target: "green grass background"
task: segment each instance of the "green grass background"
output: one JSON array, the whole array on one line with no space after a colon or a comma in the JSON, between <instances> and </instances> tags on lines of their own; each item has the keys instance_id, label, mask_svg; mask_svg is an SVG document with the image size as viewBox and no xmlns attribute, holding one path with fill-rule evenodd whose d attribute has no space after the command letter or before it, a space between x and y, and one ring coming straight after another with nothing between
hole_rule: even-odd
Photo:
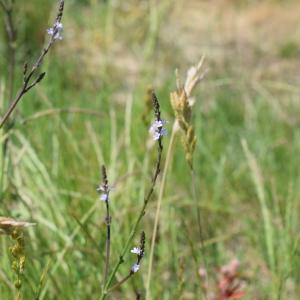
<instances>
[{"instance_id":1,"label":"green grass background","mask_svg":"<svg viewBox=\"0 0 300 300\"><path fill-rule=\"evenodd\" d=\"M119 1L67 1L63 20L65 39L55 44L42 67L48 74L41 84L25 96L19 106L9 148L12 164L5 190L1 192L0 215L35 221L38 226L29 229L26 241L27 259L23 291L24 299L33 299L43 272L47 273L41 299L99 299L104 268L105 240L105 209L95 190L101 177L100 164L107 165L109 181L116 186L111 194L112 220L112 264L116 262L143 201L155 160L155 149L148 146L148 128L142 120L147 88L154 86L161 104L163 117L172 124L174 117L169 100L169 93L175 89L175 68L184 77L189 65L197 63L202 53L206 54L206 66L210 71L195 93L196 100L193 115L198 140L194 160L196 177L197 205L192 198L191 177L179 136L176 140L162 205L151 283L151 299L199 299L201 294L197 274L203 260L198 233L196 207L200 207L205 241L205 253L210 280L214 282L219 267L236 257L241 262L240 273L244 281L245 299L298 299L300 291L299 234L300 159L299 102L299 31L292 26L293 13L299 6L297 1L169 1ZM46 28L50 27L55 12L56 2L31 0L17 4L16 21L18 25L18 61L15 89L20 85L22 65L25 60L31 62L38 54L44 42ZM156 192L139 229L146 232L146 253L140 272L108 298L113 299L134 299L137 293L144 295L149 251L157 197ZM0 238L0 299L14 299L14 280L8 248L11 242L5 235ZM0 64L1 106L6 107L7 62L5 55L5 34L1 26ZM127 274L134 258L129 252L117 275L118 280ZM37 113L57 109L83 108L86 113L58 112L39 117ZM167 149L169 136L163 142Z\"/></svg>"}]
</instances>

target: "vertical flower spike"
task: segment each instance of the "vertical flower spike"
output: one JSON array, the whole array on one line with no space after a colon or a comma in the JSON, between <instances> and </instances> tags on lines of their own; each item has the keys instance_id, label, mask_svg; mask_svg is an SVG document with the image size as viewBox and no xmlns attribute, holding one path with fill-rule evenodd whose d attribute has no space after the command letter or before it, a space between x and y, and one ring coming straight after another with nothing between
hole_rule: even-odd
<instances>
[{"instance_id":1,"label":"vertical flower spike","mask_svg":"<svg viewBox=\"0 0 300 300\"><path fill-rule=\"evenodd\" d=\"M144 231L142 231L140 240L140 244L139 247L135 247L131 250L131 254L132 253L137 255L137 261L132 265L131 270L131 274L136 273L140 268L140 263L143 257L144 257L145 249L145 235Z\"/></svg>"},{"instance_id":2,"label":"vertical flower spike","mask_svg":"<svg viewBox=\"0 0 300 300\"><path fill-rule=\"evenodd\" d=\"M152 94L151 92L153 106L156 120L158 121L162 120L161 119L160 104L159 103L156 95L154 91L152 89Z\"/></svg>"},{"instance_id":3,"label":"vertical flower spike","mask_svg":"<svg viewBox=\"0 0 300 300\"><path fill-rule=\"evenodd\" d=\"M106 282L108 275L110 259L110 254L111 234L111 219L109 201L109 196L110 188L108 182L107 174L105 166L103 164L102 169L102 183L97 189L97 190L100 194L100 200L105 202L106 212L105 222L106 224L106 255L105 262L104 279Z\"/></svg>"},{"instance_id":4,"label":"vertical flower spike","mask_svg":"<svg viewBox=\"0 0 300 300\"><path fill-rule=\"evenodd\" d=\"M117 282L114 286L110 287L112 282L115 278L121 264L124 263L124 256L128 253L131 242L134 237L136 229L140 224L143 217L145 215L147 206L153 194L157 181L158 176L160 172L161 163L162 159L163 147L161 135L161 125L165 123L161 118L160 108L159 105L158 100L153 92L151 92L151 96L152 102L154 107L155 119L159 126L154 126L159 134L157 146L157 157L155 165L154 173L151 180L151 184L149 188L144 197L144 201L140 211L133 226L133 228L120 254L119 259L109 276L104 278L105 283L102 291L101 300L104 300L109 293L123 284L140 269L140 262L144 255L145 251L145 234L146 233L142 232L139 247L136 247L130 251L137 255L137 260L131 267L127 276L121 280ZM106 201L107 206L108 205L109 201Z\"/></svg>"},{"instance_id":5,"label":"vertical flower spike","mask_svg":"<svg viewBox=\"0 0 300 300\"><path fill-rule=\"evenodd\" d=\"M151 94L153 106L154 108L155 120L152 124L149 130L152 136L154 141L156 141L158 140L160 144L160 142L162 137L166 135L167 133L166 127L165 129L164 126L167 122L166 120L161 119L161 117L160 106L157 98L153 90Z\"/></svg>"},{"instance_id":6,"label":"vertical flower spike","mask_svg":"<svg viewBox=\"0 0 300 300\"><path fill-rule=\"evenodd\" d=\"M49 28L47 31L51 37L46 45L42 50L39 56L29 69L26 63L23 72L23 82L19 90L14 99L10 104L7 110L0 121L0 127L1 129L8 120L10 116L16 108L18 104L25 94L37 85L45 76L45 72L40 73L39 71L45 57L56 40L62 40L62 34L63 26L61 22L63 14L64 6L64 0L60 0L58 10L53 27Z\"/></svg>"},{"instance_id":7,"label":"vertical flower spike","mask_svg":"<svg viewBox=\"0 0 300 300\"><path fill-rule=\"evenodd\" d=\"M97 192L100 193L100 200L105 202L109 200L109 193L111 189L108 183L107 175L105 166L103 164L102 169L102 184L97 188Z\"/></svg>"}]
</instances>

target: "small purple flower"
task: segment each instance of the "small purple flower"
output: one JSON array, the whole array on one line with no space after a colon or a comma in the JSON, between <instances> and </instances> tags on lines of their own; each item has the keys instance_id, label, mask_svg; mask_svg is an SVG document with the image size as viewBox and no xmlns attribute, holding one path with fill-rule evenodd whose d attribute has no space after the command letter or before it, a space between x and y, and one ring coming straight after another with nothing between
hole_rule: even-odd
<instances>
[{"instance_id":1,"label":"small purple flower","mask_svg":"<svg viewBox=\"0 0 300 300\"><path fill-rule=\"evenodd\" d=\"M138 272L140 268L140 265L136 263L135 262L131 268L131 271L134 273Z\"/></svg>"},{"instance_id":2,"label":"small purple flower","mask_svg":"<svg viewBox=\"0 0 300 300\"><path fill-rule=\"evenodd\" d=\"M167 122L166 120L155 120L151 126L149 130L152 136L154 141L159 140L162 136L166 136L167 134L167 129L163 127Z\"/></svg>"},{"instance_id":3,"label":"small purple flower","mask_svg":"<svg viewBox=\"0 0 300 300\"><path fill-rule=\"evenodd\" d=\"M104 193L100 195L100 200L103 201L107 201L108 199L108 194Z\"/></svg>"},{"instance_id":4,"label":"small purple flower","mask_svg":"<svg viewBox=\"0 0 300 300\"><path fill-rule=\"evenodd\" d=\"M111 188L109 186L105 187L103 185L99 185L101 186L97 187L97 192L101 193L100 198L101 201L108 201L108 197L109 193L111 190Z\"/></svg>"},{"instance_id":5,"label":"small purple flower","mask_svg":"<svg viewBox=\"0 0 300 300\"><path fill-rule=\"evenodd\" d=\"M47 33L52 36L53 36L54 40L62 40L63 38L62 34L63 30L63 24L59 22L56 22L53 27L52 27L48 29L47 28Z\"/></svg>"}]
</instances>

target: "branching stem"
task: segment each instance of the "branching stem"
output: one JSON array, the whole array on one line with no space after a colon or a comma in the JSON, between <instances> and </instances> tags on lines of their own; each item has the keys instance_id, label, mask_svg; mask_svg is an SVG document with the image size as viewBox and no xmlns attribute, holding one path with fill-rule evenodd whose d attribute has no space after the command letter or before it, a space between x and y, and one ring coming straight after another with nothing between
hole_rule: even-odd
<instances>
[{"instance_id":1,"label":"branching stem","mask_svg":"<svg viewBox=\"0 0 300 300\"><path fill-rule=\"evenodd\" d=\"M107 296L111 289L109 288L120 266L124 261L124 257L128 251L131 243L136 233L138 227L142 219L145 214L148 203L154 191L154 190L160 170L163 150L162 137L159 137L157 144L157 159L154 174L152 178L151 185L148 192L145 197L143 205L135 222L127 240L123 249L121 252L119 259L107 280L101 295L100 300L104 300ZM156 120L161 120L160 117L159 105L154 93L152 93L152 98L157 101L154 105ZM155 108L155 104L157 105Z\"/></svg>"},{"instance_id":2,"label":"branching stem","mask_svg":"<svg viewBox=\"0 0 300 300\"><path fill-rule=\"evenodd\" d=\"M19 90L15 98L11 103L8 109L2 118L0 122L0 129L5 124L19 102L27 92L28 92L42 80L45 76L45 72L38 74L38 70L42 63L46 55L51 47L54 43L56 39L56 35L59 29L54 26L54 31L49 40L47 45L43 49L40 55L35 62L32 67L29 73L27 72L28 66L27 64L24 65L23 78L23 82L22 86ZM60 0L58 12L55 23L60 22L62 17L64 5L64 0ZM2 0L0 3L3 9L7 8L7 7ZM32 80L35 75L37 77Z\"/></svg>"}]
</instances>

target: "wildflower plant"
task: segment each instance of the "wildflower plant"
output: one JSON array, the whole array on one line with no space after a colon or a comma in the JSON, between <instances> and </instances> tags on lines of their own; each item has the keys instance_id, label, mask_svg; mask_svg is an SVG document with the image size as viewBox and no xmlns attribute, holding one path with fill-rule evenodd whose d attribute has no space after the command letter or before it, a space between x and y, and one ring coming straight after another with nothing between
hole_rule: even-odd
<instances>
[{"instance_id":1,"label":"wildflower plant","mask_svg":"<svg viewBox=\"0 0 300 300\"><path fill-rule=\"evenodd\" d=\"M143 258L145 254L145 235L144 231L142 231L140 239L140 243L139 247L134 247L131 251L131 253L136 254L137 258L136 257L136 262L134 262L129 271L128 275L126 276L112 287L110 288L108 292L110 292L121 286L123 284L131 277L140 270L141 261Z\"/></svg>"},{"instance_id":2,"label":"wildflower plant","mask_svg":"<svg viewBox=\"0 0 300 300\"><path fill-rule=\"evenodd\" d=\"M58 11L55 20L54 25L49 29L47 31L50 36L48 42L41 52L39 56L30 69L27 63L24 64L23 73L23 81L22 85L14 99L10 104L8 109L2 118L0 122L0 129L6 123L12 113L15 109L19 102L24 96L28 92L38 84L42 81L46 74L44 71L40 73L39 69L42 64L45 57L55 42L62 39L62 34L63 26L61 22L63 14L64 6L64 0L59 1Z\"/></svg>"},{"instance_id":3,"label":"wildflower plant","mask_svg":"<svg viewBox=\"0 0 300 300\"><path fill-rule=\"evenodd\" d=\"M17 42L17 30L15 25L14 6L14 1L9 1L0 0L0 7L4 13L5 17L4 18L6 37L7 35L7 49L6 49L8 61L8 93L6 93L9 100L10 101L13 95L14 84L15 76L16 54Z\"/></svg>"},{"instance_id":4,"label":"wildflower plant","mask_svg":"<svg viewBox=\"0 0 300 300\"><path fill-rule=\"evenodd\" d=\"M62 39L62 34L63 26L61 22L64 8L64 0L59 0L58 8L54 24L47 32L50 36L47 43L34 63L30 66L25 62L23 69L23 80L20 88L15 97L13 99L14 90L16 50L16 35L17 31L15 27L14 18L14 9L15 1L10 1L0 0L0 7L5 15L5 27L8 39L8 56L9 60L8 77L8 93L6 94L8 107L0 121L0 128L4 128L4 136L2 141L1 166L0 193L4 195L4 188L3 179L5 175L10 181L10 175L5 169L5 165L3 161L8 165L9 158L8 147L8 131L12 128L14 124L13 120L9 121L10 117L23 97L27 93L44 79L46 72L40 72L40 68L47 54L56 41ZM33 223L18 221L8 217L0 217L0 234L8 236L14 241L14 245L8 249L12 257L12 269L15 274L16 278L14 285L17 291L16 296L17 300L21 300L21 290L23 283L25 264L26 259L25 250L26 241L24 233L25 228L34 225Z\"/></svg>"},{"instance_id":5,"label":"wildflower plant","mask_svg":"<svg viewBox=\"0 0 300 300\"><path fill-rule=\"evenodd\" d=\"M119 256L119 260L105 280L102 291L101 300L105 299L109 293L119 287L140 270L141 261L145 254L145 234L143 231L140 238L140 243L139 247L134 247L130 252L136 255L136 260L131 267L127 276L123 279L112 285L116 274L120 267L124 262L124 258L128 253L138 228L144 215L145 215L147 206L154 191L158 176L160 172L163 148L162 140L166 132L164 128L165 121L161 117L160 105L158 99L152 90L151 95L155 119L151 127L153 132L153 140L157 142L157 157L153 176L152 177L150 187L144 198L143 205L141 208L136 220L134 223L128 238ZM101 194L100 199L106 203L106 218L109 218L109 222L110 224L109 205L109 191L107 179L107 175L103 176L102 185L97 189ZM107 250L109 248L108 233L107 229L106 252L106 269L108 274L108 259L109 254Z\"/></svg>"},{"instance_id":6,"label":"wildflower plant","mask_svg":"<svg viewBox=\"0 0 300 300\"><path fill-rule=\"evenodd\" d=\"M104 281L108 280L107 279L109 267L110 253L111 233L111 220L109 202L109 197L110 187L109 189L107 174L105 166L103 164L102 169L102 183L97 189L97 190L100 194L100 200L105 202L106 210L106 216L105 221L107 230L106 241L106 257L105 266Z\"/></svg>"}]
</instances>

